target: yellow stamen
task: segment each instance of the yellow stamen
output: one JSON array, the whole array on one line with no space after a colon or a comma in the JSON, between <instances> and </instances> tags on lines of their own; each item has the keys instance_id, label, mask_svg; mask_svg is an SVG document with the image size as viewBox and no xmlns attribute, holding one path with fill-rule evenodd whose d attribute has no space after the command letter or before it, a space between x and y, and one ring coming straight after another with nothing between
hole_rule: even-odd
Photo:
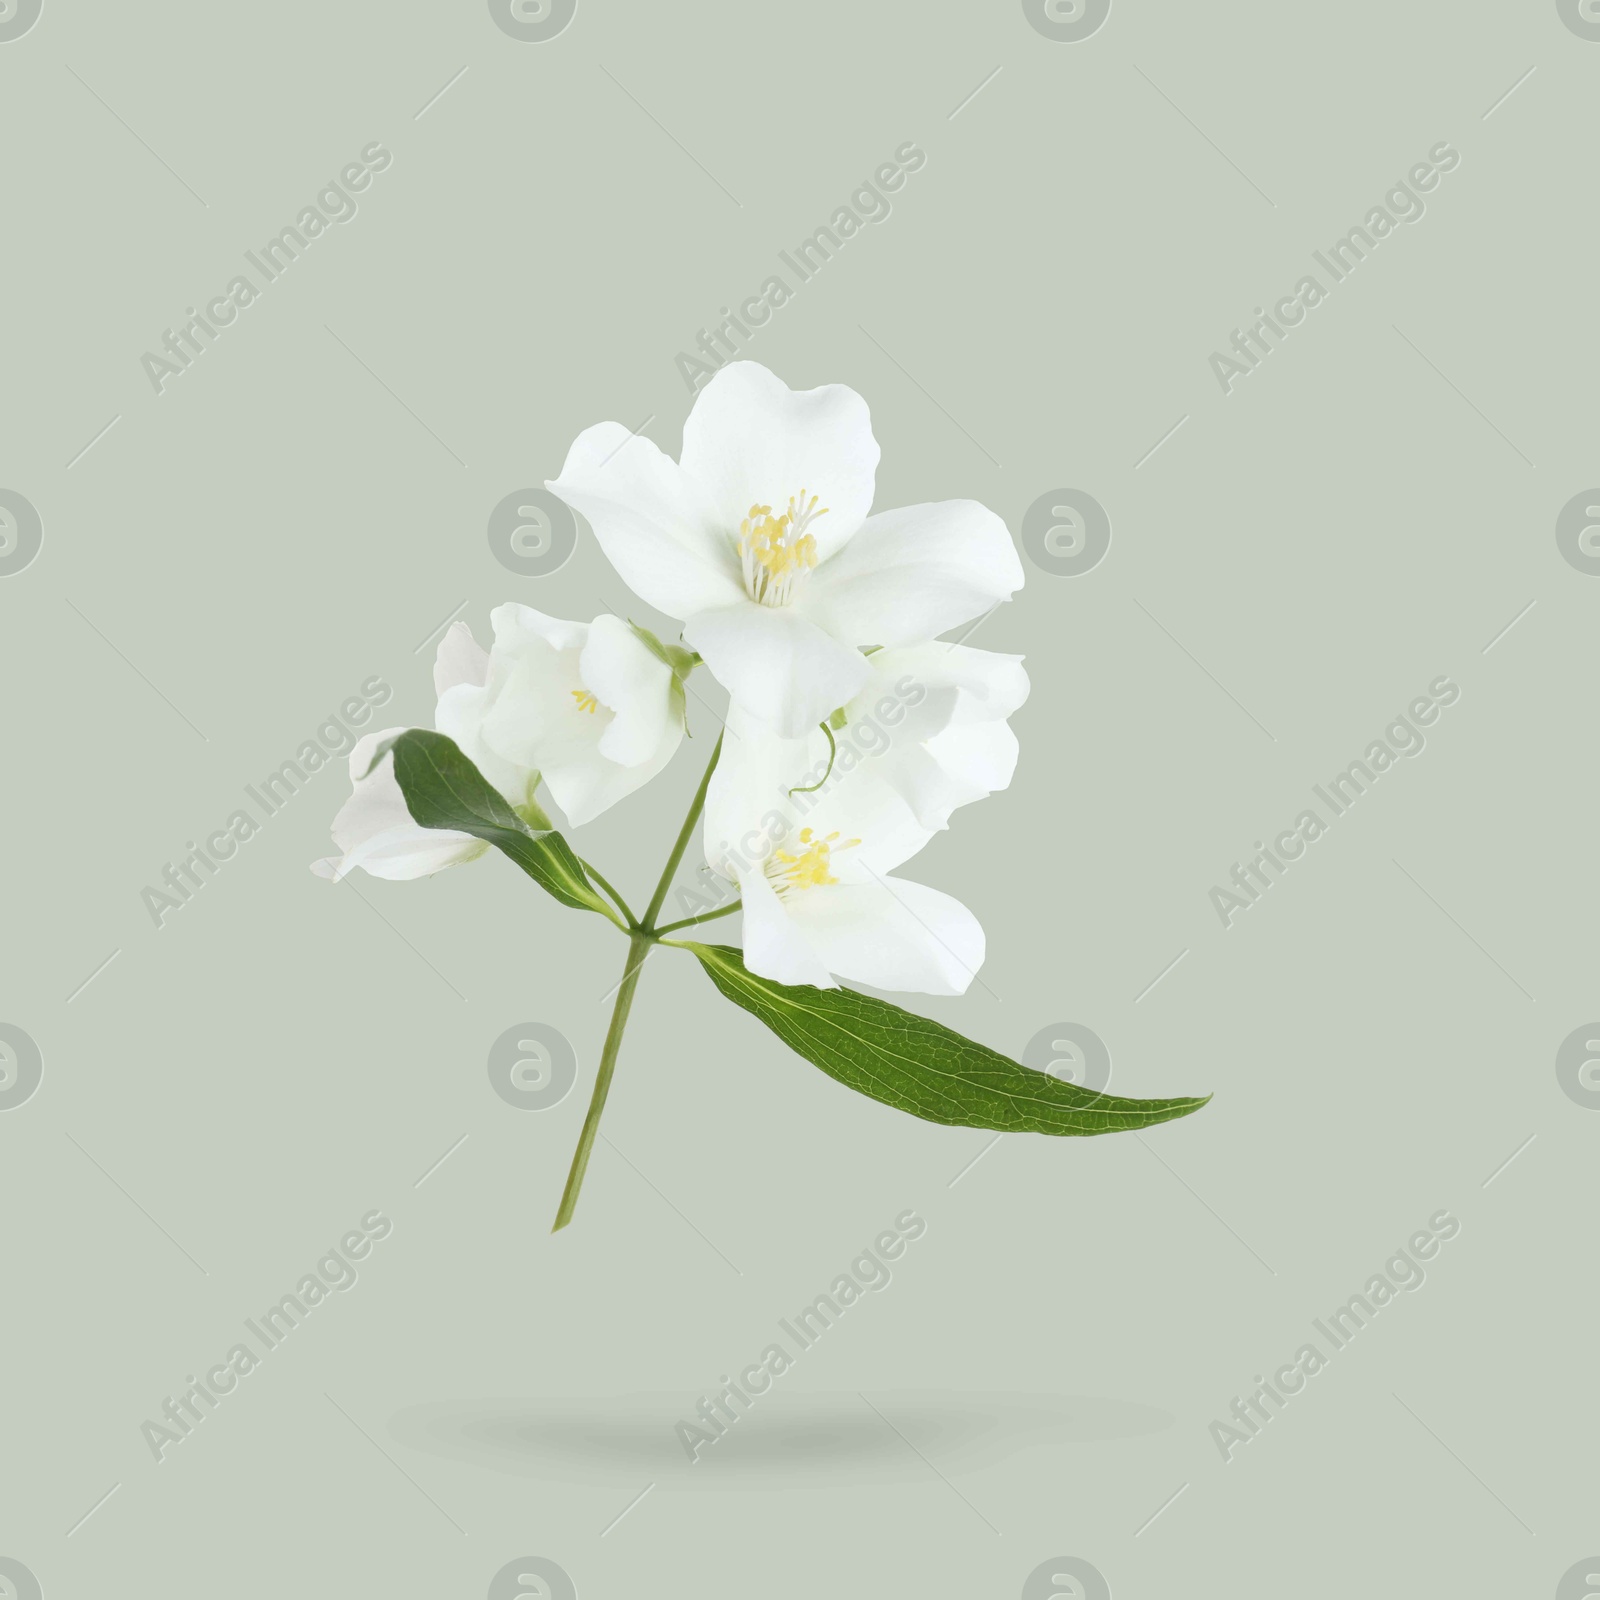
<instances>
[{"instance_id":1,"label":"yellow stamen","mask_svg":"<svg viewBox=\"0 0 1600 1600\"><path fill-rule=\"evenodd\" d=\"M816 518L827 514L828 508L818 508L818 496L807 498L805 489L790 499L787 510L774 518L770 505L753 504L741 524L737 544L748 594L759 603L771 606L788 605L803 577L817 565L816 541L805 529Z\"/></svg>"},{"instance_id":2,"label":"yellow stamen","mask_svg":"<svg viewBox=\"0 0 1600 1600\"><path fill-rule=\"evenodd\" d=\"M589 691L584 689L576 689L571 692L579 710L594 714L598 706L597 698Z\"/></svg>"},{"instance_id":3,"label":"yellow stamen","mask_svg":"<svg viewBox=\"0 0 1600 1600\"><path fill-rule=\"evenodd\" d=\"M855 838L839 843L840 835L837 830L822 839L815 838L813 829L806 827L799 834L797 842L805 848L797 854L781 849L776 850L766 865L766 873L780 896L796 890L839 883L831 870L831 855L836 850L842 851L860 845L861 839Z\"/></svg>"}]
</instances>

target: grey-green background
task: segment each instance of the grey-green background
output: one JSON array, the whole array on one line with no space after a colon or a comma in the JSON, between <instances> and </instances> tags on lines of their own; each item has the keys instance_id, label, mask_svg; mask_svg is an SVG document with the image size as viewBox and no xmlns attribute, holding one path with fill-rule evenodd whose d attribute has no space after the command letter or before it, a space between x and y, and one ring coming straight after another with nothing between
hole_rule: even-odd
<instances>
[{"instance_id":1,"label":"grey-green background","mask_svg":"<svg viewBox=\"0 0 1600 1600\"><path fill-rule=\"evenodd\" d=\"M53 1L1 54L0 483L39 509L43 550L0 584L6 735L1 1016L43 1050L41 1088L0 1120L1 1554L26 1564L49 1595L480 1595L515 1557L559 1562L581 1594L1021 1596L1030 1573L1064 1555L1094 1564L1116 1595L1550 1594L1594 1548L1594 1109L1561 1091L1555 1052L1594 1017L1594 633L1600 581L1557 550L1557 513L1595 483L1593 113L1600 53L1553 4L1117 4L1091 38L1047 40L1017 5L665 5L586 0L556 39L519 43L481 5L119 7ZM878 506L971 495L1007 518L1065 486L1106 506L1115 538L1092 572L1030 579L971 642L1026 655L1034 684L1013 788L958 818L909 870L971 904L990 939L983 985L919 1008L1009 1053L1060 1021L1098 1032L1122 1094L1216 1091L1204 1113L1137 1138L1001 1140L928 1126L853 1096L786 1051L671 950L651 959L576 1225L547 1233L587 1095L623 946L601 923L559 910L498 858L415 885L313 878L346 778L323 771L158 931L139 895L374 673L394 686L391 721L428 719L430 642L453 607L479 630L503 599L581 618L631 603L585 530L572 561L542 580L507 572L484 535L496 502L555 473L579 428L615 416L675 453L690 398L673 360L909 139L928 162L748 347L796 388L843 381L867 396L883 451ZM908 1207L928 1232L750 1416L691 1470L670 1429ZM360 1271L158 1466L139 1430L372 1207L395 1223ZM1280 884L1224 931L1207 893L1443 673L1462 697ZM394 154L359 204L158 398L139 360L373 140ZM1462 1232L1283 1413L1224 1465L1207 1428L1443 1207ZM1290 339L1224 397L1207 359L1443 140L1461 164ZM632 891L658 870L716 723L695 706L696 735L661 780L581 832L581 848ZM489 1086L489 1043L532 1020L573 1041L580 1083L554 1110L513 1110Z\"/></svg>"}]
</instances>

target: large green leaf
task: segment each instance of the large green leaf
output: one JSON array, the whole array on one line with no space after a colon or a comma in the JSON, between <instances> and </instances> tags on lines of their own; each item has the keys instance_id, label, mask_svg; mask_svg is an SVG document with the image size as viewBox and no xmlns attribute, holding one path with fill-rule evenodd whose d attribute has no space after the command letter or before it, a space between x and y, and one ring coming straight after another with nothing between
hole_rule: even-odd
<instances>
[{"instance_id":1,"label":"large green leaf","mask_svg":"<svg viewBox=\"0 0 1600 1600\"><path fill-rule=\"evenodd\" d=\"M791 1048L838 1081L875 1100L936 1123L1061 1136L1083 1136L1138 1129L1190 1114L1207 1103L1210 1096L1139 1100L1097 1093L1026 1067L939 1024L879 999L849 990L782 985L749 973L735 948L686 942L722 994L763 1022Z\"/></svg>"},{"instance_id":2,"label":"large green leaf","mask_svg":"<svg viewBox=\"0 0 1600 1600\"><path fill-rule=\"evenodd\" d=\"M560 902L572 907L612 915L591 885L579 860L561 834L548 827L532 827L481 774L450 737L430 730L410 729L378 747L372 766L392 752L395 776L413 819L423 827L464 832L495 846ZM549 823L540 811L529 806L536 822Z\"/></svg>"}]
</instances>

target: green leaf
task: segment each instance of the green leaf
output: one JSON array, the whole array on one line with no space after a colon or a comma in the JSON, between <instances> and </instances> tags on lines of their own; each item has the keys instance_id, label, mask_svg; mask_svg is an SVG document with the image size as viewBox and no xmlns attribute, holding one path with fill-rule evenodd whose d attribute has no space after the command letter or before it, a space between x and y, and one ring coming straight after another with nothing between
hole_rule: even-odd
<instances>
[{"instance_id":1,"label":"green leaf","mask_svg":"<svg viewBox=\"0 0 1600 1600\"><path fill-rule=\"evenodd\" d=\"M1082 1136L1140 1129L1190 1114L1206 1104L1210 1096L1139 1100L1097 1093L1024 1066L941 1025L885 1001L850 990L781 985L749 973L735 948L684 941L723 995L758 1018L795 1051L841 1083L873 1099L932 1122L1013 1132Z\"/></svg>"},{"instance_id":2,"label":"green leaf","mask_svg":"<svg viewBox=\"0 0 1600 1600\"><path fill-rule=\"evenodd\" d=\"M547 827L548 819L530 802L529 811L543 827L532 827L481 774L450 737L425 729L410 729L379 746L371 766L392 752L395 775L413 820L425 828L454 830L474 836L498 848L558 901L571 907L611 916L610 909L591 886L580 862L561 834Z\"/></svg>"}]
</instances>

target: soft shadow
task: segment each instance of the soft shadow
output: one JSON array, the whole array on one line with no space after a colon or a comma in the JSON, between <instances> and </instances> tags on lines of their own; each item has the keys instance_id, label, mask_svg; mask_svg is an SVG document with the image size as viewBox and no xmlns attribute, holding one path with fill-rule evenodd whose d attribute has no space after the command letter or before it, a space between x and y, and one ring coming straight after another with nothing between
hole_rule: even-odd
<instances>
[{"instance_id":1,"label":"soft shadow","mask_svg":"<svg viewBox=\"0 0 1600 1600\"><path fill-rule=\"evenodd\" d=\"M847 1484L917 1479L930 1471L959 1472L1025 1451L1087 1446L1163 1431L1173 1424L1169 1414L1144 1404L1099 1397L942 1391L772 1392L755 1400L714 1442L701 1447L692 1465L676 1430L681 1421L712 1431L693 1411L699 1397L667 1392L591 1398L529 1398L435 1403L409 1408L390 1419L390 1434L412 1447L513 1475L606 1483L647 1475L664 1487L693 1488L696 1483L761 1491L807 1482Z\"/></svg>"}]
</instances>

